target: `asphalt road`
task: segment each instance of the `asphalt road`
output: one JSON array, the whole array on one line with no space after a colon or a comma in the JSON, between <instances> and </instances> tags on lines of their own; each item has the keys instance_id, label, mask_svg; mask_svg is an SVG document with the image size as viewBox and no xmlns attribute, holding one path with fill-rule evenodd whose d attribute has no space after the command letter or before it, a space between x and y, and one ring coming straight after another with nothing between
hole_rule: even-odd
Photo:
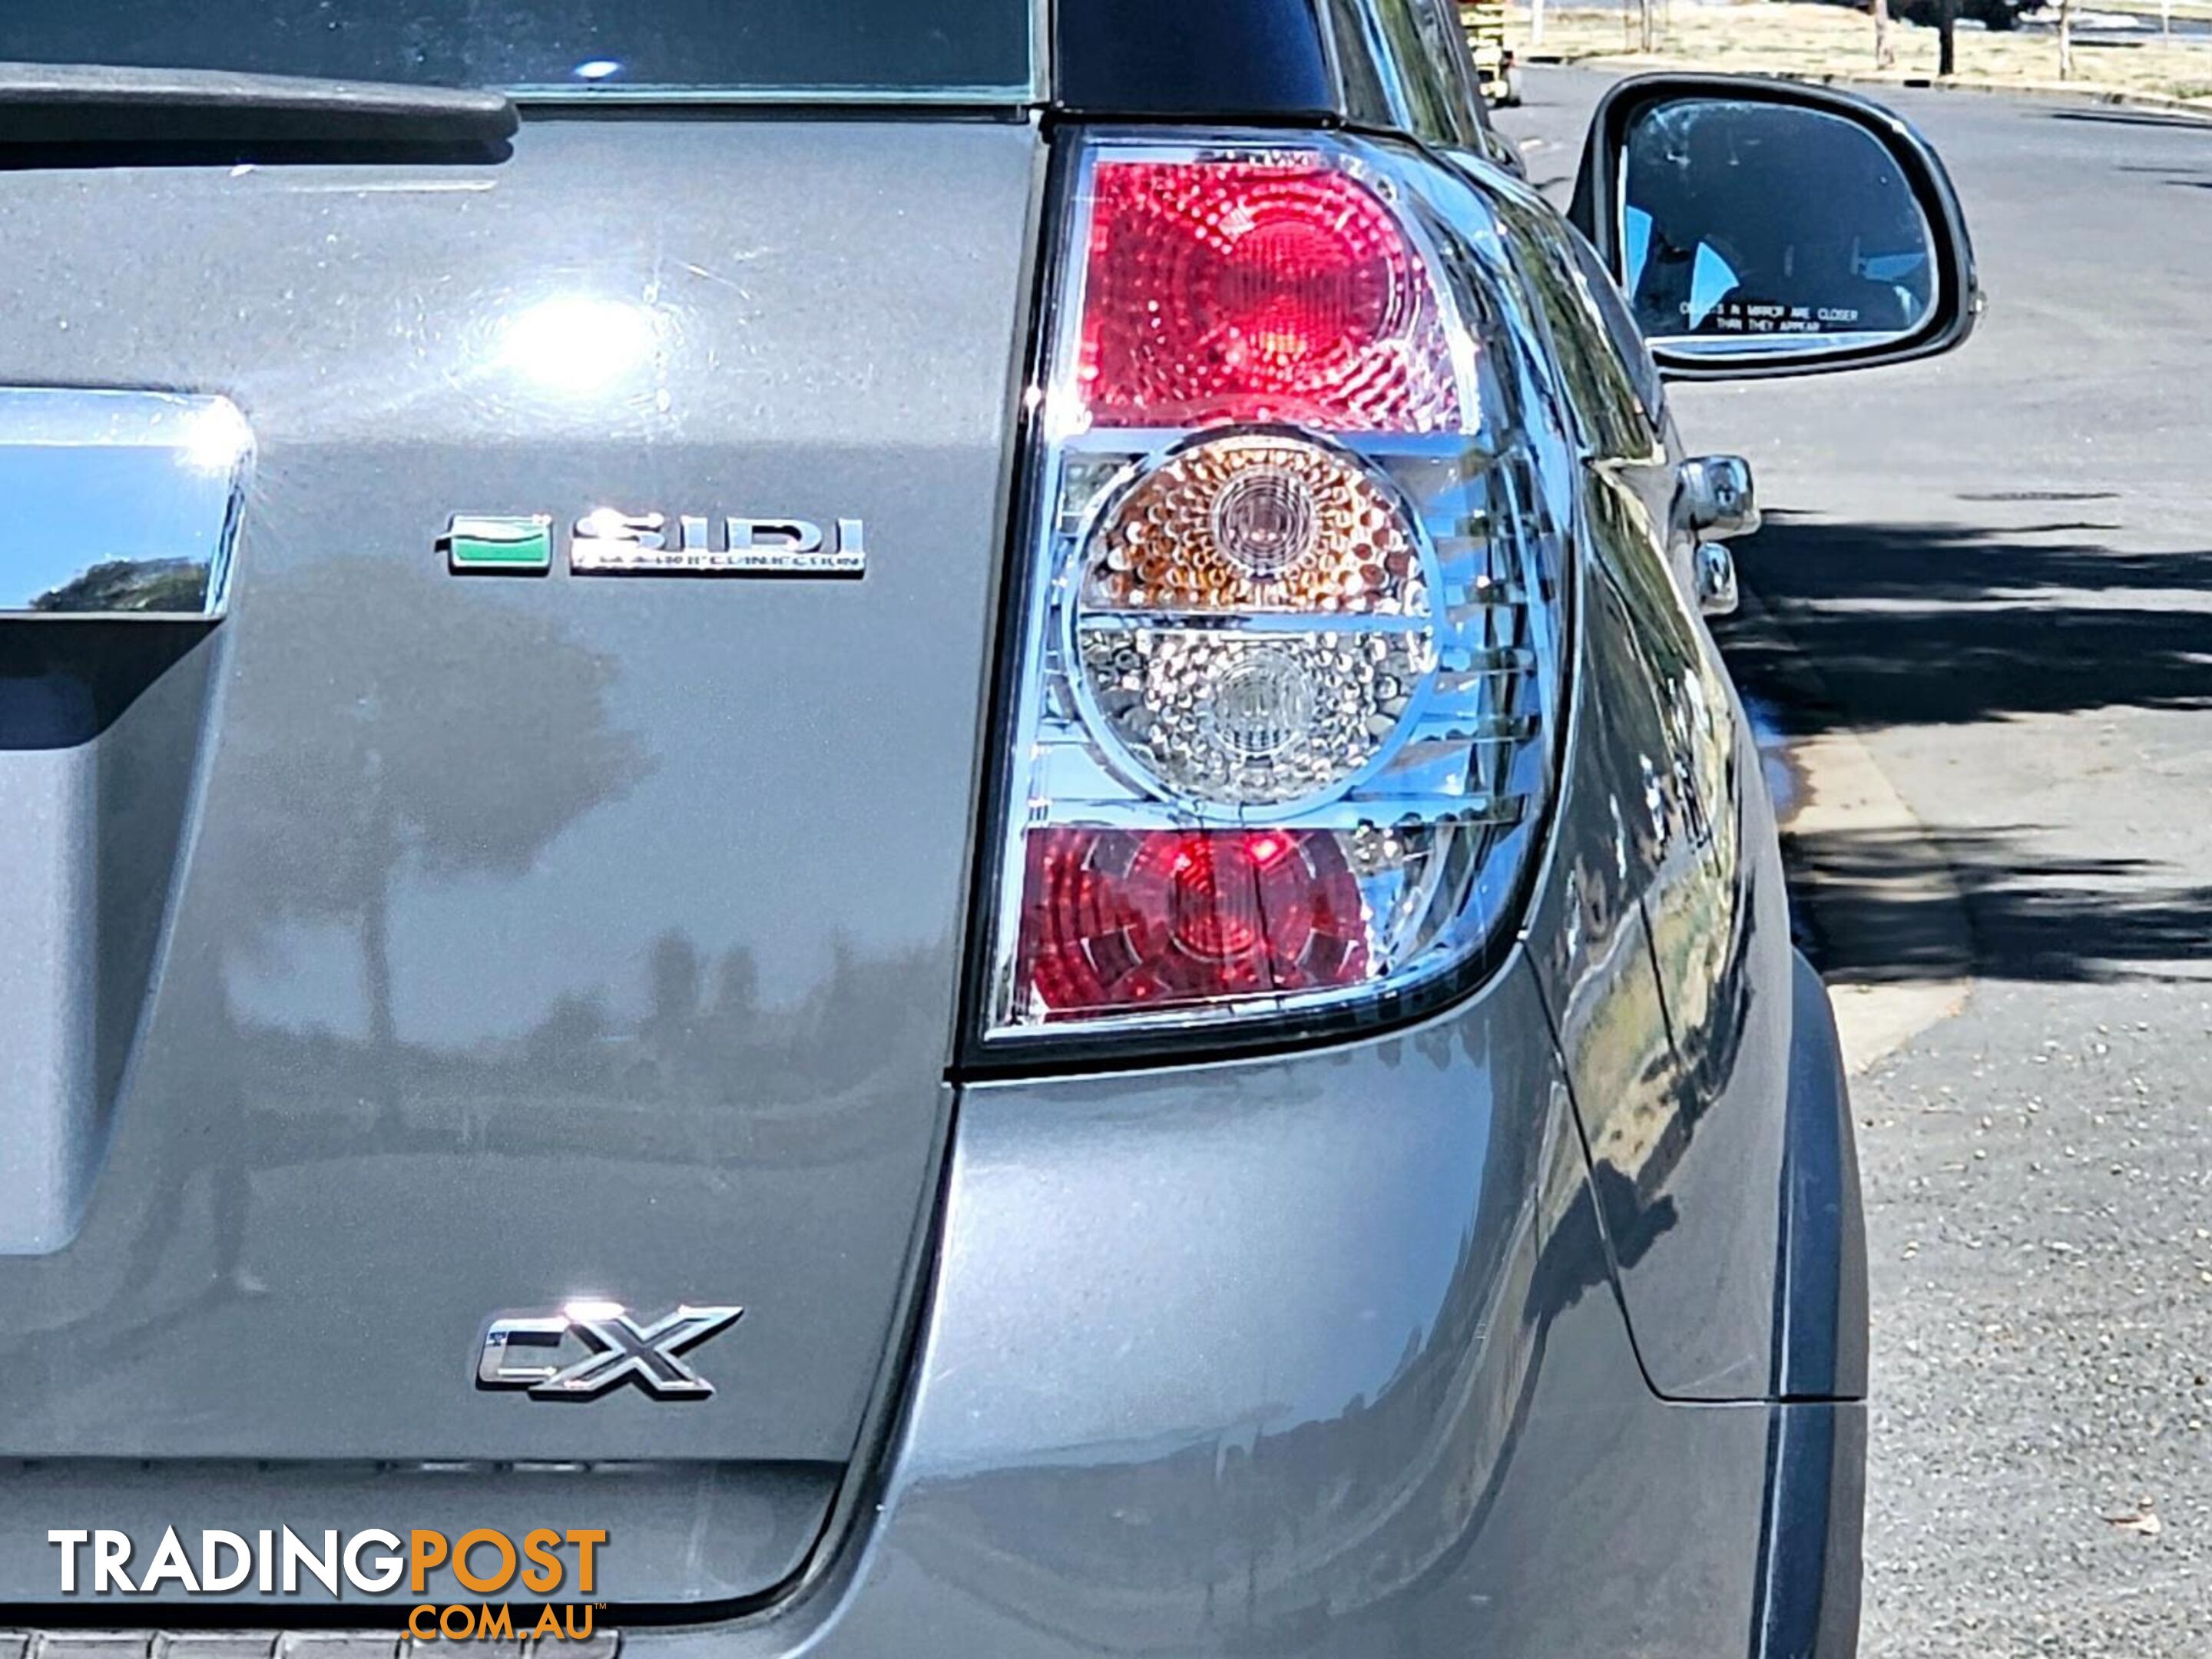
<instances>
[{"instance_id":1,"label":"asphalt road","mask_svg":"<svg viewBox=\"0 0 2212 1659\"><path fill-rule=\"evenodd\" d=\"M1827 971L1880 988L1965 979L1965 1003L1854 1081L1873 1259L1875 1358L1864 1653L1875 1656L2035 1653L2133 1659L2212 1653L2212 126L2102 106L1928 92L1893 97L1944 154L1967 205L1992 309L1963 351L1932 364L1762 386L1678 388L1675 406L1691 447L1745 453L1757 467L1770 526L1739 546L1743 574L1780 629L1727 640L1741 684L1803 742L1856 740L1921 828L1828 816L1793 849L1802 873L1820 879ZM1502 116L1538 181L1563 198L1600 76L1534 70L1527 108Z\"/></svg>"}]
</instances>

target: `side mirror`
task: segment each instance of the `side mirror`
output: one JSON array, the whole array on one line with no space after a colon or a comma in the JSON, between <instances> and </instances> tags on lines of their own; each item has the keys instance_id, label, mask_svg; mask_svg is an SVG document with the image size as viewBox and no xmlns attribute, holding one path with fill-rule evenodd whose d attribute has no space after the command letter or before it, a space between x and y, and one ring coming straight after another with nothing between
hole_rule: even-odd
<instances>
[{"instance_id":1,"label":"side mirror","mask_svg":"<svg viewBox=\"0 0 2212 1659\"><path fill-rule=\"evenodd\" d=\"M1622 81L1601 102L1589 131L1570 216L1595 246L1621 287L1659 366L1673 379L1732 379L1813 373L1895 362L1951 350L1968 337L1982 305L1969 237L1954 190L1936 155L1905 122L1872 102L1824 88L1726 75L1656 74Z\"/></svg>"}]
</instances>

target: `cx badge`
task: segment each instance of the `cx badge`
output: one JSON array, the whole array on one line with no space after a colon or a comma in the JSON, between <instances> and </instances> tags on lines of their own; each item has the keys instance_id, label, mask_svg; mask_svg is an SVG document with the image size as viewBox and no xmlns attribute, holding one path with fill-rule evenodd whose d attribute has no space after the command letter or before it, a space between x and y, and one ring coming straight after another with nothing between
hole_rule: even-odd
<instances>
[{"instance_id":1,"label":"cx badge","mask_svg":"<svg viewBox=\"0 0 2212 1659\"><path fill-rule=\"evenodd\" d=\"M737 1323L744 1310L737 1306L681 1306L649 1325L632 1317L619 1304L579 1300L552 1313L503 1313L494 1316L486 1328L476 1371L479 1389L525 1390L534 1400L591 1400L632 1381L647 1394L666 1400L703 1400L714 1395L714 1386L678 1356Z\"/></svg>"}]
</instances>

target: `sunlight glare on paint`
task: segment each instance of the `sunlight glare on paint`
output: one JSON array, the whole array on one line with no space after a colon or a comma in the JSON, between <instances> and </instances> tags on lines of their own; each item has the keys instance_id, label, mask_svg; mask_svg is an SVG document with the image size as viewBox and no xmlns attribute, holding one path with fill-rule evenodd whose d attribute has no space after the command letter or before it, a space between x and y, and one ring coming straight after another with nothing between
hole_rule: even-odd
<instances>
[{"instance_id":1,"label":"sunlight glare on paint","mask_svg":"<svg viewBox=\"0 0 2212 1659\"><path fill-rule=\"evenodd\" d=\"M550 392L590 395L639 375L652 364L659 342L662 319L653 307L639 303L589 295L557 295L530 305L504 321L497 353L499 362Z\"/></svg>"}]
</instances>

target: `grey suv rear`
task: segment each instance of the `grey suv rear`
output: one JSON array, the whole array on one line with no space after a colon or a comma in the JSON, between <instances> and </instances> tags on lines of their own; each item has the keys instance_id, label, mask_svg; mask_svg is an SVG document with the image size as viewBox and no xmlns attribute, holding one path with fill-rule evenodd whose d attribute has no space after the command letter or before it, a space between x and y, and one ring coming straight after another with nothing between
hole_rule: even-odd
<instances>
[{"instance_id":1,"label":"grey suv rear","mask_svg":"<svg viewBox=\"0 0 2212 1659\"><path fill-rule=\"evenodd\" d=\"M1744 716L1699 614L1733 598L1722 534L1754 521L1739 464L1685 464L1644 339L1665 247L1632 202L1638 112L1724 94L1647 83L1600 122L1577 229L1529 189L1486 122L1440 2L767 0L239 0L194 9L19 0L0 23L1 471L16 523L0 558L0 1617L46 1655L430 1646L414 1607L485 1601L448 1564L379 1589L283 1571L218 1588L195 1540L556 1534L597 1540L593 1642L646 1659L1847 1653L1856 1639L1866 1310L1849 1117L1826 1001L1791 942L1773 819ZM1923 197L1947 310L1905 335L1680 343L1682 374L1839 367L1954 344L1970 322L1971 267L1940 171L1894 124L1836 96L1747 85L1726 108L1800 110L1869 132ZM1741 237L1674 247L1700 325L1760 326Z\"/></svg>"}]
</instances>

